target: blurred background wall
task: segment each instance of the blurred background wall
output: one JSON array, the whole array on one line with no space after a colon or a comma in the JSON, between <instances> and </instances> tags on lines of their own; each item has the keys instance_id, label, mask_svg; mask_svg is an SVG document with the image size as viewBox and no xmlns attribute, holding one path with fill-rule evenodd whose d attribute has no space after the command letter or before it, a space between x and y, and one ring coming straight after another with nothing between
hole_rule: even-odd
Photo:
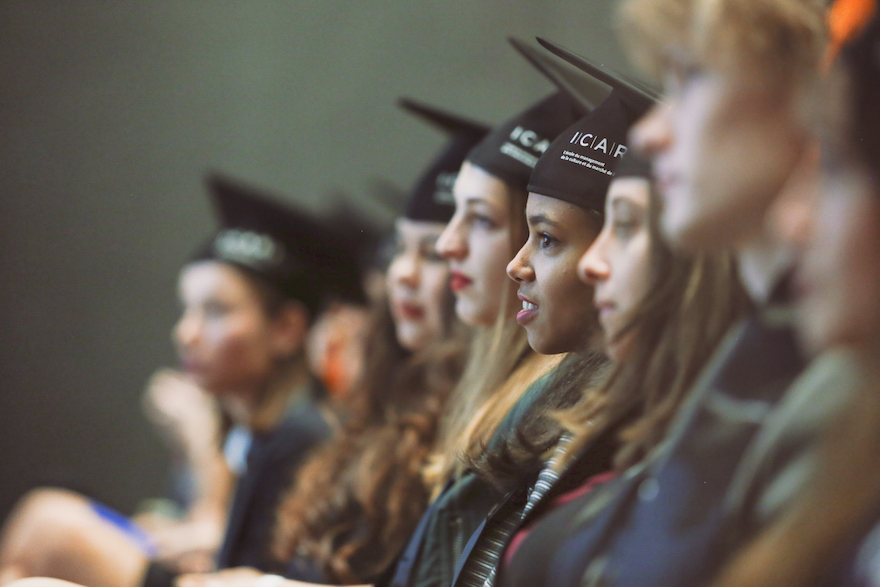
<instances>
[{"instance_id":1,"label":"blurred background wall","mask_svg":"<svg viewBox=\"0 0 880 587\"><path fill-rule=\"evenodd\" d=\"M128 2L5 0L0 5L0 389L0 519L22 492L38 484L61 483L90 492L127 512L140 498L163 493L168 455L140 412L139 399L145 380L156 367L176 364L168 333L176 317L175 274L192 249L209 234L214 223L200 180L205 170L216 168L317 208L332 189L361 195L373 179L384 178L406 188L444 140L439 134L397 110L393 101L404 94L495 124L551 90L551 86L507 45L506 36L545 36L620 69L626 68L611 27L611 0L481 0L434 2L411 0L170 1L142 0Z\"/></svg>"}]
</instances>

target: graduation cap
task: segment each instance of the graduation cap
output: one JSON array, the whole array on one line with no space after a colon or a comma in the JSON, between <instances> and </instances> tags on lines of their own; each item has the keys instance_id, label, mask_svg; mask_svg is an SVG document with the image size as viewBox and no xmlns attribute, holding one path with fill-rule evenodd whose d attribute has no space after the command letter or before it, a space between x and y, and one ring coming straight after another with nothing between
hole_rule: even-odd
<instances>
[{"instance_id":1,"label":"graduation cap","mask_svg":"<svg viewBox=\"0 0 880 587\"><path fill-rule=\"evenodd\" d=\"M533 169L554 138L575 120L582 116L584 112L581 106L564 92L560 91L549 96L492 130L467 156L468 161L500 179L513 188L526 190Z\"/></svg>"},{"instance_id":2,"label":"graduation cap","mask_svg":"<svg viewBox=\"0 0 880 587\"><path fill-rule=\"evenodd\" d=\"M626 141L629 128L655 101L654 96L632 82L589 61L557 45L549 44L557 49L553 52L578 68L578 74L573 73L555 59L520 42L518 47L546 75L555 80L565 74L568 86L574 91L585 87L596 96L596 83L606 86L605 97L600 105L566 129L550 144L534 169L528 187L529 191L566 201L602 213L608 188L617 167L627 150Z\"/></svg>"},{"instance_id":3,"label":"graduation cap","mask_svg":"<svg viewBox=\"0 0 880 587\"><path fill-rule=\"evenodd\" d=\"M552 41L537 37L537 41L550 52L596 79L617 90L626 102L642 112L646 111L659 101L660 93L655 89L644 82L596 63Z\"/></svg>"},{"instance_id":4,"label":"graduation cap","mask_svg":"<svg viewBox=\"0 0 880 587\"><path fill-rule=\"evenodd\" d=\"M257 189L218 173L210 173L205 180L221 227L196 256L197 260L217 260L232 264L276 287L286 296L302 302L314 317L328 298L358 300L362 298L359 273L350 242L342 237L346 227L335 228L312 214L285 204Z\"/></svg>"},{"instance_id":5,"label":"graduation cap","mask_svg":"<svg viewBox=\"0 0 880 587\"><path fill-rule=\"evenodd\" d=\"M840 60L848 71L850 87L850 115L849 132L855 147L873 173L880 172L880 115L877 108L880 103L880 8L875 8L873 16L863 30L853 39L841 48Z\"/></svg>"},{"instance_id":6,"label":"graduation cap","mask_svg":"<svg viewBox=\"0 0 880 587\"><path fill-rule=\"evenodd\" d=\"M401 108L444 131L450 136L447 144L418 180L407 201L405 217L411 220L448 223L455 210L452 188L461 166L470 150L484 138L490 130L488 126L477 123L408 98L400 98L397 103Z\"/></svg>"}]
</instances>

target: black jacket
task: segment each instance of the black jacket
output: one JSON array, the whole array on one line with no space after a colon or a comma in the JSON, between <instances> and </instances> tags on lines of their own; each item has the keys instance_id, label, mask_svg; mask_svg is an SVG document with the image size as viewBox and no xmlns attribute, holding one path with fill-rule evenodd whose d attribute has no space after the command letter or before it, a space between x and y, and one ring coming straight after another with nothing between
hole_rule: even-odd
<instances>
[{"instance_id":1,"label":"black jacket","mask_svg":"<svg viewBox=\"0 0 880 587\"><path fill-rule=\"evenodd\" d=\"M291 404L281 422L268 433L255 433L247 457L247 471L239 478L230 512L225 537L217 559L217 568L248 566L264 571L278 571L277 564L269 554L279 500L289 486L297 468L303 463L307 454L330 436L330 428L319 407L322 392L316 384L310 392L302 395Z\"/></svg>"}]
</instances>

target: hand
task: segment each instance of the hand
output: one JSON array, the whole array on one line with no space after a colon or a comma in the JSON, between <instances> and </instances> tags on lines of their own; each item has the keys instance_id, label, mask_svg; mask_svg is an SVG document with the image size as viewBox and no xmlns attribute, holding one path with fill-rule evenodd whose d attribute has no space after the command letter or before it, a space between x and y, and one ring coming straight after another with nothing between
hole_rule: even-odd
<instances>
[{"instance_id":1,"label":"hand","mask_svg":"<svg viewBox=\"0 0 880 587\"><path fill-rule=\"evenodd\" d=\"M225 519L221 518L215 520L204 518L181 522L160 528L154 528L150 533L157 547L159 560L183 573L204 573L214 570L214 557L222 542L225 526Z\"/></svg>"},{"instance_id":2,"label":"hand","mask_svg":"<svg viewBox=\"0 0 880 587\"><path fill-rule=\"evenodd\" d=\"M143 407L147 416L169 440L187 452L217 445L220 430L220 411L216 400L209 394L200 388L184 374L170 369L161 369L154 373L148 382L142 400Z\"/></svg>"},{"instance_id":3,"label":"hand","mask_svg":"<svg viewBox=\"0 0 880 587\"><path fill-rule=\"evenodd\" d=\"M194 574L180 575L176 581L176 587L254 587L258 579L265 575L254 569L247 567L242 567L238 568L226 569L214 573Z\"/></svg>"}]
</instances>

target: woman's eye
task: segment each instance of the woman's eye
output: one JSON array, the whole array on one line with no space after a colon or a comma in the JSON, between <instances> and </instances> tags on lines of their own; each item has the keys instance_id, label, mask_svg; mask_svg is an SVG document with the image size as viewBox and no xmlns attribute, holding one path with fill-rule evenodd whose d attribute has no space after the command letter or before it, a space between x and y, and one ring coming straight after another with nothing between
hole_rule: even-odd
<instances>
[{"instance_id":1,"label":"woman's eye","mask_svg":"<svg viewBox=\"0 0 880 587\"><path fill-rule=\"evenodd\" d=\"M558 239L547 233L540 233L537 235L540 248L544 249L552 246L558 242Z\"/></svg>"},{"instance_id":2,"label":"woman's eye","mask_svg":"<svg viewBox=\"0 0 880 587\"><path fill-rule=\"evenodd\" d=\"M475 213L471 213L470 220L473 225L488 229L493 228L494 224L493 220L488 216L483 214Z\"/></svg>"},{"instance_id":3,"label":"woman's eye","mask_svg":"<svg viewBox=\"0 0 880 587\"><path fill-rule=\"evenodd\" d=\"M638 223L633 220L618 220L612 224L614 232L618 237L623 239L628 238L638 229Z\"/></svg>"},{"instance_id":4,"label":"woman's eye","mask_svg":"<svg viewBox=\"0 0 880 587\"><path fill-rule=\"evenodd\" d=\"M219 318L224 316L230 312L230 308L226 305L218 302L209 302L204 305L203 309L205 316L211 318Z\"/></svg>"}]
</instances>

